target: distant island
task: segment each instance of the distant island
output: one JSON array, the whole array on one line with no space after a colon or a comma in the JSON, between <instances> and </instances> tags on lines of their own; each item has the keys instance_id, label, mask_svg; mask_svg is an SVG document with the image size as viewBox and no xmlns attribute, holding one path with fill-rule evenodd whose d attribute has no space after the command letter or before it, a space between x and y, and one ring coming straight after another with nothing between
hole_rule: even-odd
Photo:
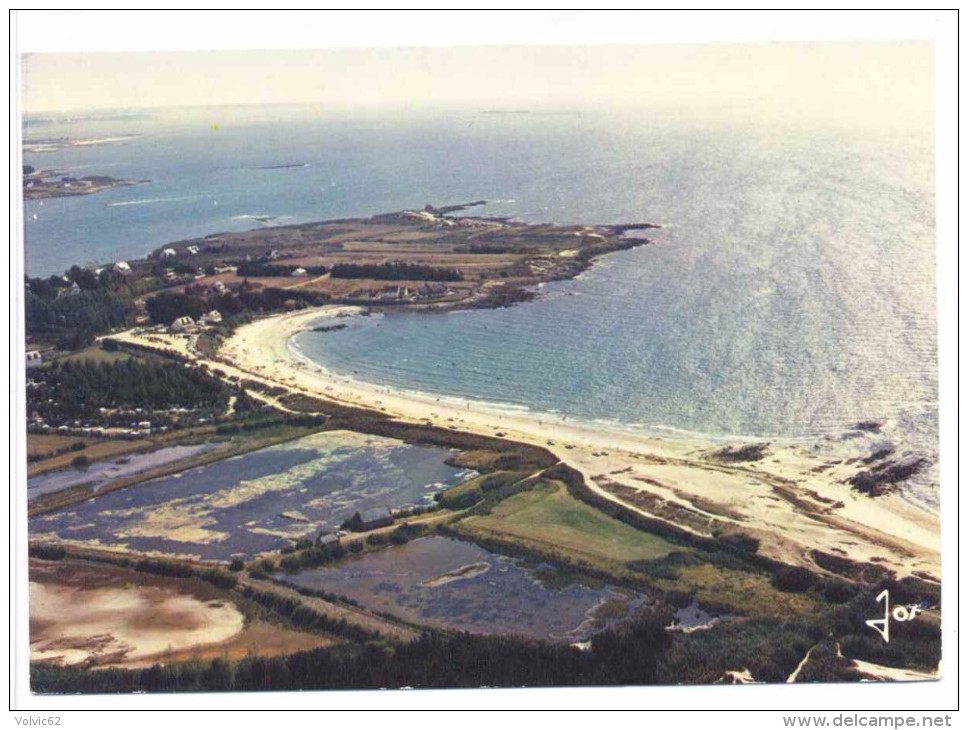
<instances>
[{"instance_id":1,"label":"distant island","mask_svg":"<svg viewBox=\"0 0 968 730\"><path fill-rule=\"evenodd\" d=\"M43 153L57 151L65 148L112 145L125 143L129 140L139 137L140 135L129 134L120 136L96 138L71 138L67 137L31 139L23 141L23 153Z\"/></svg>"},{"instance_id":2,"label":"distant island","mask_svg":"<svg viewBox=\"0 0 968 730\"><path fill-rule=\"evenodd\" d=\"M536 111L525 109L489 109L481 110L478 114L486 115L503 116L522 115L545 116L581 116L581 113L577 111Z\"/></svg>"},{"instance_id":3,"label":"distant island","mask_svg":"<svg viewBox=\"0 0 968 730\"><path fill-rule=\"evenodd\" d=\"M261 170L272 170L296 168L301 168L310 167L309 163L287 163L283 164L260 166L253 169Z\"/></svg>"},{"instance_id":4,"label":"distant island","mask_svg":"<svg viewBox=\"0 0 968 730\"><path fill-rule=\"evenodd\" d=\"M120 179L107 176L90 176L76 177L53 170L37 170L26 164L23 169L23 191L25 200L43 199L94 194L118 187L138 185L149 181L145 180Z\"/></svg>"}]
</instances>

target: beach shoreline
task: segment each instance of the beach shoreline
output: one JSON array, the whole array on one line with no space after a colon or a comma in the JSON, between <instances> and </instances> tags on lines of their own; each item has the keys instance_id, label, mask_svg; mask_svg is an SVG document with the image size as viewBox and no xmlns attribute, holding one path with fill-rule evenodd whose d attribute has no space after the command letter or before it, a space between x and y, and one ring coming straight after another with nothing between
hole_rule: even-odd
<instances>
[{"instance_id":1,"label":"beach shoreline","mask_svg":"<svg viewBox=\"0 0 968 730\"><path fill-rule=\"evenodd\" d=\"M329 306L262 318L239 328L222 347L216 360L207 360L194 352L190 336L152 336L166 348L236 378L251 379L340 404L369 409L405 423L422 424L527 443L543 448L582 473L591 490L632 510L664 520L650 507L658 502L674 506L721 529L734 529L760 540L760 554L782 562L816 568L816 551L861 563L876 563L900 576L916 574L934 581L940 578L940 528L938 515L893 493L872 499L851 489L845 481L857 468L812 452L805 443L771 443L766 460L732 464L716 460L712 453L734 438L718 440L681 436L665 437L552 419L524 410L501 409L467 400L398 390L330 373L293 350L291 338L322 320L360 315L359 307ZM703 535L703 528L669 519L680 527ZM122 338L144 346L139 336L127 333Z\"/></svg>"}]
</instances>

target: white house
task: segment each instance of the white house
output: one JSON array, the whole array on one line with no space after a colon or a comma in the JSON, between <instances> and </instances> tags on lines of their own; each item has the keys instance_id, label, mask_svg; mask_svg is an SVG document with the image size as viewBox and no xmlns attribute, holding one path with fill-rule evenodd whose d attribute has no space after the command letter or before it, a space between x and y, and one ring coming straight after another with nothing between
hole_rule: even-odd
<instances>
[{"instance_id":1,"label":"white house","mask_svg":"<svg viewBox=\"0 0 968 730\"><path fill-rule=\"evenodd\" d=\"M81 293L81 289L77 282L71 282L70 287L63 289L59 289L57 293L58 298L65 296L80 294Z\"/></svg>"},{"instance_id":2,"label":"white house","mask_svg":"<svg viewBox=\"0 0 968 730\"><path fill-rule=\"evenodd\" d=\"M175 320L171 326L171 331L175 333L191 332L195 330L196 326L194 320L188 316L184 316Z\"/></svg>"},{"instance_id":3,"label":"white house","mask_svg":"<svg viewBox=\"0 0 968 730\"><path fill-rule=\"evenodd\" d=\"M164 248L161 253L161 258L165 259L169 258L173 258L177 256L177 252L172 248Z\"/></svg>"},{"instance_id":4,"label":"white house","mask_svg":"<svg viewBox=\"0 0 968 730\"><path fill-rule=\"evenodd\" d=\"M194 245L190 245L186 249L188 253L192 255L196 255L198 254L200 250L198 246Z\"/></svg>"},{"instance_id":5,"label":"white house","mask_svg":"<svg viewBox=\"0 0 968 730\"><path fill-rule=\"evenodd\" d=\"M26 369L30 369L42 365L42 357L40 351L26 351Z\"/></svg>"},{"instance_id":6,"label":"white house","mask_svg":"<svg viewBox=\"0 0 968 730\"><path fill-rule=\"evenodd\" d=\"M125 261L121 261L114 264L114 270L119 272L123 274L127 274L131 273L131 268L129 264Z\"/></svg>"},{"instance_id":7,"label":"white house","mask_svg":"<svg viewBox=\"0 0 968 730\"><path fill-rule=\"evenodd\" d=\"M199 320L199 325L217 324L222 322L222 317L219 311L213 310L205 314L202 315Z\"/></svg>"},{"instance_id":8,"label":"white house","mask_svg":"<svg viewBox=\"0 0 968 730\"><path fill-rule=\"evenodd\" d=\"M401 212L401 216L414 219L432 222L437 220L437 216L428 211L414 211L406 210Z\"/></svg>"},{"instance_id":9,"label":"white house","mask_svg":"<svg viewBox=\"0 0 968 730\"><path fill-rule=\"evenodd\" d=\"M298 267L291 272L291 276L296 277L301 277L307 275L307 270L302 267Z\"/></svg>"}]
</instances>

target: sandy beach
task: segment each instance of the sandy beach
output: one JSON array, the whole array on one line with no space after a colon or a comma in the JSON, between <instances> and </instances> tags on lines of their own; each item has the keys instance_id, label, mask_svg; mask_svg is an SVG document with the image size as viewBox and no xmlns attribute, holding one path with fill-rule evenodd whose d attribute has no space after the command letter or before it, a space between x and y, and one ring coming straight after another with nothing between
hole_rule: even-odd
<instances>
[{"instance_id":1,"label":"sandy beach","mask_svg":"<svg viewBox=\"0 0 968 730\"><path fill-rule=\"evenodd\" d=\"M591 489L638 512L670 521L701 536L724 531L741 532L760 539L760 553L783 562L817 568L809 553L816 550L862 563L876 562L900 575L940 578L940 529L938 516L894 494L872 498L852 490L844 480L859 469L808 442L771 443L763 460L725 463L711 454L728 443L742 442L658 436L603 427L460 399L397 390L339 376L299 357L290 345L291 337L324 319L350 316L361 312L357 308L332 306L264 318L239 328L220 351L218 360L208 360L194 353L192 336L125 333L119 337L137 344L172 351L223 371L227 376L252 379L341 403L379 410L401 420L538 444L584 474Z\"/></svg>"}]
</instances>

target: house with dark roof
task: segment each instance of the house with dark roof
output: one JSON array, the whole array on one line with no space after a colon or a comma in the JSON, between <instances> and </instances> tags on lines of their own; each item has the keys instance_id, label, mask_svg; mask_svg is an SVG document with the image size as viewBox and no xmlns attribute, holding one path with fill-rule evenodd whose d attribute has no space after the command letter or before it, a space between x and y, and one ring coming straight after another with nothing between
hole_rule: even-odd
<instances>
[{"instance_id":1,"label":"house with dark roof","mask_svg":"<svg viewBox=\"0 0 968 730\"><path fill-rule=\"evenodd\" d=\"M348 521L347 526L352 530L358 532L366 531L391 525L395 521L389 508L385 507L377 507L358 512Z\"/></svg>"}]
</instances>

